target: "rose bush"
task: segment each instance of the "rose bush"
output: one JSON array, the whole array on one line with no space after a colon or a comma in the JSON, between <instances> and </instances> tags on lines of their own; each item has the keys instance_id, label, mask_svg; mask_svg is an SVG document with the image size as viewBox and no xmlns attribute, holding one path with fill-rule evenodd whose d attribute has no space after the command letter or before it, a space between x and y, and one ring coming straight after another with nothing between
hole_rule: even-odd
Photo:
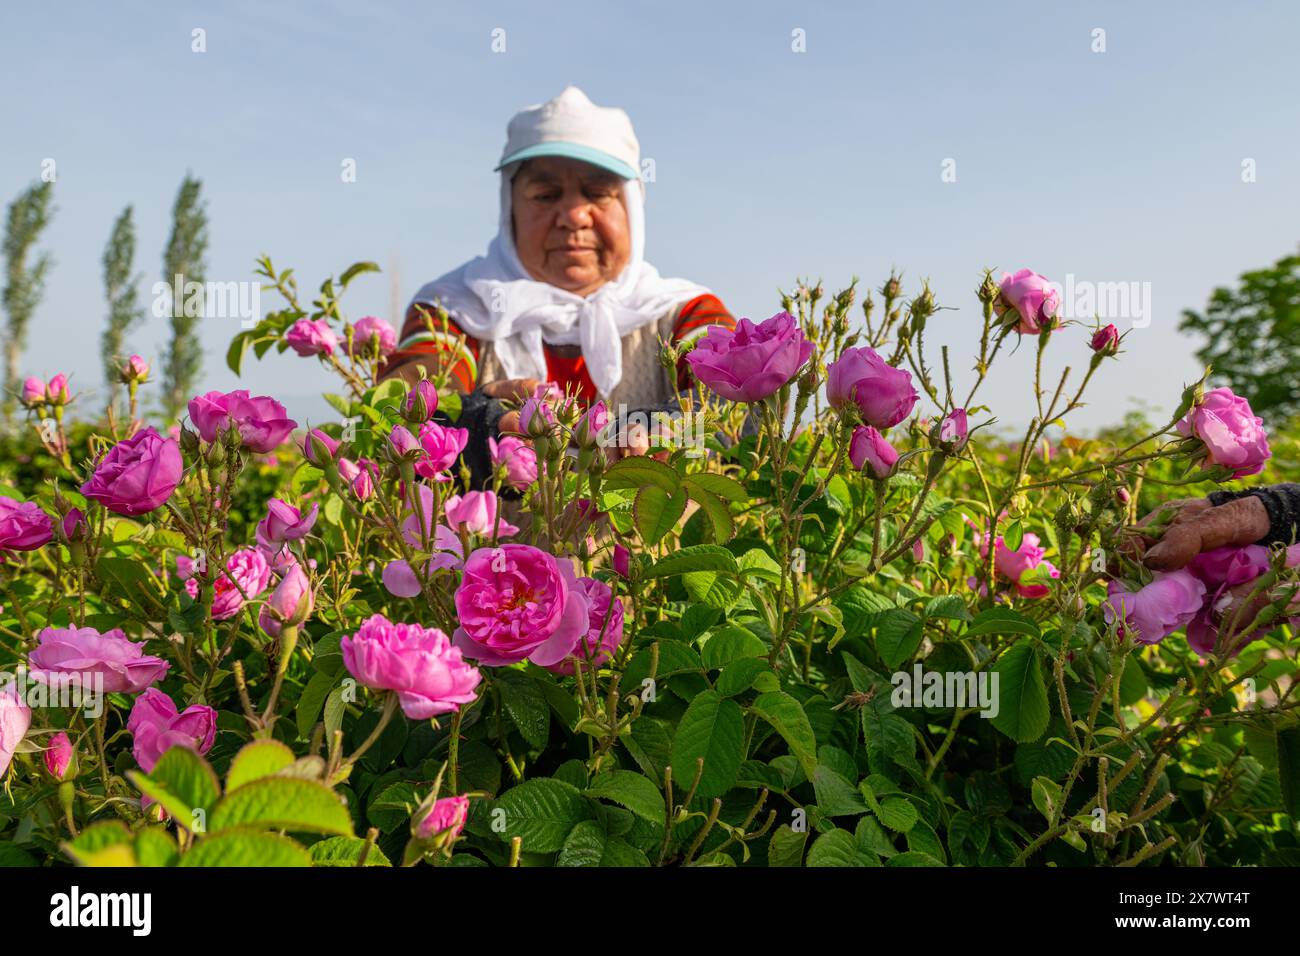
<instances>
[{"instance_id":1,"label":"rose bush","mask_svg":"<svg viewBox=\"0 0 1300 956\"><path fill-rule=\"evenodd\" d=\"M666 430L654 455L613 456L606 447L618 424L603 404L586 409L545 384L521 404L521 433L493 441L489 484L470 488L459 402L444 366L413 386L378 379L397 333L382 319L346 319L339 296L373 265L355 265L303 303L291 275L262 260L259 274L285 303L231 343L231 369L273 348L314 359L343 386L327 396L339 422L293 422L277 399L243 390L195 396L180 425L82 421L65 381L28 380L23 397L34 419L59 407L58 428L0 437L0 865L943 866L1296 863L1300 778L1292 602L1300 551L1252 546L1207 552L1185 570L1152 575L1133 558L1134 523L1168 496L1199 494L1246 474L1270 481L1295 466L1296 440L1256 419L1242 398L1199 382L1167 400L1167 419L1076 436L1068 424L1102 362L1123 362L1119 332L1061 320L1053 287L1028 268L981 281L970 356L926 351L926 328L943 313L926 287L907 298L896 276L867 296L801 283L772 318L708 333L685 358L701 386L679 398L689 428ZM1022 340L1037 353L1024 433L1000 436L979 396L1001 353ZM131 360L131 388L148 386L147 362Z\"/></svg>"}]
</instances>

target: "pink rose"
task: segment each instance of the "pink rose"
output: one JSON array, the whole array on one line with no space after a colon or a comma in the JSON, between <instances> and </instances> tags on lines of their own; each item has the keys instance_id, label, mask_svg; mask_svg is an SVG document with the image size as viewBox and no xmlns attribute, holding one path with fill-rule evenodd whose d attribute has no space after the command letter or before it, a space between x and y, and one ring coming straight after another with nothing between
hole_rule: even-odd
<instances>
[{"instance_id":1,"label":"pink rose","mask_svg":"<svg viewBox=\"0 0 1300 956\"><path fill-rule=\"evenodd\" d=\"M367 316L357 321L354 326L354 351L363 354L370 354L372 349L377 348L380 355L386 355L395 350L397 343L396 331L390 323L373 316Z\"/></svg>"},{"instance_id":2,"label":"pink rose","mask_svg":"<svg viewBox=\"0 0 1300 956\"><path fill-rule=\"evenodd\" d=\"M40 378L33 376L25 379L22 390L21 401L25 406L32 407L43 405L46 400L46 383Z\"/></svg>"},{"instance_id":3,"label":"pink rose","mask_svg":"<svg viewBox=\"0 0 1300 956\"><path fill-rule=\"evenodd\" d=\"M46 769L55 779L63 781L74 756L74 749L67 732L60 732L51 737L49 746L43 754L43 761Z\"/></svg>"},{"instance_id":4,"label":"pink rose","mask_svg":"<svg viewBox=\"0 0 1300 956\"><path fill-rule=\"evenodd\" d=\"M1109 324L1094 333L1090 341L1090 347L1095 352L1109 355L1113 355L1118 350L1120 335L1115 325Z\"/></svg>"},{"instance_id":5,"label":"pink rose","mask_svg":"<svg viewBox=\"0 0 1300 956\"><path fill-rule=\"evenodd\" d=\"M519 411L519 428L522 433L534 438L542 437L549 434L558 423L554 408L547 400L535 396L529 398L524 402Z\"/></svg>"},{"instance_id":6,"label":"pink rose","mask_svg":"<svg viewBox=\"0 0 1300 956\"><path fill-rule=\"evenodd\" d=\"M359 459L359 463L355 463L345 458L340 458L337 463L340 476L350 487L359 500L366 500L373 495L378 473L373 463L366 459Z\"/></svg>"},{"instance_id":7,"label":"pink rose","mask_svg":"<svg viewBox=\"0 0 1300 956\"><path fill-rule=\"evenodd\" d=\"M150 372L150 365L139 355L132 355L123 366L120 372L121 381L125 384L141 384L146 382Z\"/></svg>"},{"instance_id":8,"label":"pink rose","mask_svg":"<svg viewBox=\"0 0 1300 956\"><path fill-rule=\"evenodd\" d=\"M1108 586L1108 597L1103 603L1103 613L1107 624L1120 620L1119 632L1121 636L1130 636L1140 644L1154 644L1192 621L1202 607L1206 592L1205 584L1185 569L1156 574L1152 582L1135 592L1127 590L1119 581L1112 580Z\"/></svg>"},{"instance_id":9,"label":"pink rose","mask_svg":"<svg viewBox=\"0 0 1300 956\"><path fill-rule=\"evenodd\" d=\"M1022 269L1014 274L1004 273L1001 279L999 309L1013 308L1020 318L1015 330L1023 334L1036 334L1049 327L1059 311L1059 295L1046 278L1028 269Z\"/></svg>"},{"instance_id":10,"label":"pink rose","mask_svg":"<svg viewBox=\"0 0 1300 956\"><path fill-rule=\"evenodd\" d=\"M571 656L546 668L556 673L568 675L575 673L575 660L580 662L585 670L599 667L611 658L623 641L624 631L624 608L621 599L615 598L609 586L593 578L579 578L576 586L583 591L588 603L588 626L585 636L579 641Z\"/></svg>"},{"instance_id":11,"label":"pink rose","mask_svg":"<svg viewBox=\"0 0 1300 956\"><path fill-rule=\"evenodd\" d=\"M857 426L852 435L849 448L849 457L855 469L868 472L873 478L884 479L893 474L899 454L881 434L873 426Z\"/></svg>"},{"instance_id":12,"label":"pink rose","mask_svg":"<svg viewBox=\"0 0 1300 956\"><path fill-rule=\"evenodd\" d=\"M341 443L318 428L310 430L304 438L302 447L305 457L314 464L321 466L332 461Z\"/></svg>"},{"instance_id":13,"label":"pink rose","mask_svg":"<svg viewBox=\"0 0 1300 956\"><path fill-rule=\"evenodd\" d=\"M865 422L880 429L886 429L904 420L911 412L919 397L913 386L910 372L889 366L871 347L848 348L827 368L827 399L829 404L838 410L851 403L857 405Z\"/></svg>"},{"instance_id":14,"label":"pink rose","mask_svg":"<svg viewBox=\"0 0 1300 956\"><path fill-rule=\"evenodd\" d=\"M422 456L422 449L414 436L405 426L398 425L391 430L388 436L389 445L398 457L404 458L410 456L413 461L417 454Z\"/></svg>"},{"instance_id":15,"label":"pink rose","mask_svg":"<svg viewBox=\"0 0 1300 956\"><path fill-rule=\"evenodd\" d=\"M350 673L362 684L373 689L396 691L403 713L409 718L422 720L453 711L475 699L475 688L481 680L479 670L463 661L461 649L453 646L444 632L414 624L392 623L382 615L375 614L362 624L355 634L343 637L340 643L345 665Z\"/></svg>"},{"instance_id":16,"label":"pink rose","mask_svg":"<svg viewBox=\"0 0 1300 956\"><path fill-rule=\"evenodd\" d=\"M23 700L17 688L11 683L0 684L0 778L6 773L18 746L24 737L31 724L31 709Z\"/></svg>"},{"instance_id":17,"label":"pink rose","mask_svg":"<svg viewBox=\"0 0 1300 956\"><path fill-rule=\"evenodd\" d=\"M62 518L61 529L64 539L71 542L81 537L81 531L87 527L83 511L74 507Z\"/></svg>"},{"instance_id":18,"label":"pink rose","mask_svg":"<svg viewBox=\"0 0 1300 956\"><path fill-rule=\"evenodd\" d=\"M1050 594L1050 587L1038 581L1044 573L1040 568L1046 568L1046 574L1052 578L1059 578L1061 572L1044 559L1045 550L1039 546L1039 537L1035 534L1027 532L1022 534L1021 546L1015 551L1011 551L1006 545L1002 536L996 537L994 558L995 571L1012 582L1021 598L1041 598ZM1029 572L1033 572L1032 579L1024 584L1021 579ZM987 544L981 547L981 554L987 554Z\"/></svg>"},{"instance_id":19,"label":"pink rose","mask_svg":"<svg viewBox=\"0 0 1300 956\"><path fill-rule=\"evenodd\" d=\"M578 583L571 564L529 545L505 544L492 548L482 548L469 555L454 599L461 625L454 634L455 645L485 666L501 666L528 659L543 668L561 661L572 653L576 644L589 630L588 598Z\"/></svg>"},{"instance_id":20,"label":"pink rose","mask_svg":"<svg viewBox=\"0 0 1300 956\"><path fill-rule=\"evenodd\" d=\"M538 479L538 465L536 453L530 445L513 436L507 436L498 441L492 438L488 439L491 460L495 470L504 466L506 473L506 481L512 488L522 491Z\"/></svg>"},{"instance_id":21,"label":"pink rose","mask_svg":"<svg viewBox=\"0 0 1300 956\"><path fill-rule=\"evenodd\" d=\"M627 548L620 544L615 544L613 549L612 558L612 567L616 574L626 579L630 579L630 552Z\"/></svg>"},{"instance_id":22,"label":"pink rose","mask_svg":"<svg viewBox=\"0 0 1300 956\"><path fill-rule=\"evenodd\" d=\"M1194 406L1176 427L1180 434L1187 436L1193 435L1205 445L1208 462L1213 465L1221 465L1235 469L1231 478L1240 478L1261 473L1271 453L1262 418L1255 416L1247 400L1236 395L1226 386L1205 392L1201 405Z\"/></svg>"},{"instance_id":23,"label":"pink rose","mask_svg":"<svg viewBox=\"0 0 1300 956\"><path fill-rule=\"evenodd\" d=\"M430 418L438 409L438 396L436 387L433 382L427 379L420 379L412 386L405 399L404 408L408 420L423 422Z\"/></svg>"},{"instance_id":24,"label":"pink rose","mask_svg":"<svg viewBox=\"0 0 1300 956\"><path fill-rule=\"evenodd\" d=\"M519 529L502 519L498 520L498 499L496 493L489 491L468 491L462 495L451 495L444 501L444 515L448 524L454 532L463 528L469 532L489 537L508 537L518 533Z\"/></svg>"},{"instance_id":25,"label":"pink rose","mask_svg":"<svg viewBox=\"0 0 1300 956\"><path fill-rule=\"evenodd\" d=\"M213 580L214 593L211 616L213 620L226 620L238 614L243 607L245 594L248 599L256 598L267 588L270 578L270 568L264 554L252 549L242 549L231 554L226 561L227 574L217 574ZM193 576L184 583L189 596L197 600L199 596L199 582Z\"/></svg>"},{"instance_id":26,"label":"pink rose","mask_svg":"<svg viewBox=\"0 0 1300 956\"><path fill-rule=\"evenodd\" d=\"M428 814L419 821L416 832L418 838L429 839L444 833L443 840L448 842L460 836L466 824L469 804L469 798L463 795L438 799Z\"/></svg>"},{"instance_id":27,"label":"pink rose","mask_svg":"<svg viewBox=\"0 0 1300 956\"><path fill-rule=\"evenodd\" d=\"M331 357L339 345L339 338L325 319L314 320L303 318L295 322L285 334L285 341L298 355L306 357L323 354Z\"/></svg>"},{"instance_id":28,"label":"pink rose","mask_svg":"<svg viewBox=\"0 0 1300 956\"><path fill-rule=\"evenodd\" d=\"M255 453L267 453L279 447L298 424L287 417L285 407L268 396L251 397L247 390L237 390L226 394L212 391L191 400L188 406L190 419L204 441L211 443L217 440L219 434L228 429L232 421L240 434L243 447Z\"/></svg>"},{"instance_id":29,"label":"pink rose","mask_svg":"<svg viewBox=\"0 0 1300 956\"><path fill-rule=\"evenodd\" d=\"M280 542L303 539L309 534L318 516L319 504L313 503L310 512L304 517L299 510L280 499L273 498L268 501L268 515L257 525L257 532L269 542Z\"/></svg>"},{"instance_id":30,"label":"pink rose","mask_svg":"<svg viewBox=\"0 0 1300 956\"><path fill-rule=\"evenodd\" d=\"M1186 570L1203 582L1207 587L1216 590L1225 586L1231 587L1253 580L1269 569L1269 549L1260 545L1249 545L1242 547L1225 546L1200 553L1186 565Z\"/></svg>"},{"instance_id":31,"label":"pink rose","mask_svg":"<svg viewBox=\"0 0 1300 956\"><path fill-rule=\"evenodd\" d=\"M804 335L796 319L787 312L781 312L757 325L743 317L734 330L721 325L713 325L686 358L696 378L722 397L738 402L755 402L767 398L793 379L812 354L813 346Z\"/></svg>"},{"instance_id":32,"label":"pink rose","mask_svg":"<svg viewBox=\"0 0 1300 956\"><path fill-rule=\"evenodd\" d=\"M593 448L602 442L605 430L609 425L611 417L605 402L597 401L589 407L579 420L574 429L573 435L575 444L580 448Z\"/></svg>"},{"instance_id":33,"label":"pink rose","mask_svg":"<svg viewBox=\"0 0 1300 956\"><path fill-rule=\"evenodd\" d=\"M149 688L136 699L128 717L127 728L133 737L133 754L138 764L146 773L150 773L165 752L176 746L185 747L201 755L207 753L213 745L216 729L217 713L212 707L196 704L180 712L169 696L156 688Z\"/></svg>"},{"instance_id":34,"label":"pink rose","mask_svg":"<svg viewBox=\"0 0 1300 956\"><path fill-rule=\"evenodd\" d=\"M66 405L70 400L70 395L67 386L67 376L60 373L53 377L46 386L46 401L53 405Z\"/></svg>"},{"instance_id":35,"label":"pink rose","mask_svg":"<svg viewBox=\"0 0 1300 956\"><path fill-rule=\"evenodd\" d=\"M942 421L940 425L939 440L943 443L951 446L953 451L960 451L967 442L969 432L967 414L964 408L955 408Z\"/></svg>"},{"instance_id":36,"label":"pink rose","mask_svg":"<svg viewBox=\"0 0 1300 956\"><path fill-rule=\"evenodd\" d=\"M149 426L113 446L96 468L90 480L81 486L81 493L88 498L99 502L111 512L132 517L153 511L165 503L179 484L183 473L183 463L179 445L175 439L165 439Z\"/></svg>"},{"instance_id":37,"label":"pink rose","mask_svg":"<svg viewBox=\"0 0 1300 956\"><path fill-rule=\"evenodd\" d=\"M278 637L284 625L299 626L310 616L315 601L309 579L296 563L285 572L269 599L263 605L258 618L259 625L269 636Z\"/></svg>"},{"instance_id":38,"label":"pink rose","mask_svg":"<svg viewBox=\"0 0 1300 956\"><path fill-rule=\"evenodd\" d=\"M0 550L29 551L38 549L53 539L53 520L34 502L21 502L0 495Z\"/></svg>"},{"instance_id":39,"label":"pink rose","mask_svg":"<svg viewBox=\"0 0 1300 956\"><path fill-rule=\"evenodd\" d=\"M419 445L425 457L415 463L415 471L424 477L442 481L450 480L449 476L441 474L453 465L468 443L469 434L467 429L444 426L429 420L421 426L419 432Z\"/></svg>"},{"instance_id":40,"label":"pink rose","mask_svg":"<svg viewBox=\"0 0 1300 956\"><path fill-rule=\"evenodd\" d=\"M61 686L64 681L86 690L98 690L100 680L104 692L137 693L163 677L171 665L166 661L143 653L144 644L131 642L119 628L102 633L90 627L58 629L47 627L38 634L38 646L29 653L30 678L52 686Z\"/></svg>"}]
</instances>

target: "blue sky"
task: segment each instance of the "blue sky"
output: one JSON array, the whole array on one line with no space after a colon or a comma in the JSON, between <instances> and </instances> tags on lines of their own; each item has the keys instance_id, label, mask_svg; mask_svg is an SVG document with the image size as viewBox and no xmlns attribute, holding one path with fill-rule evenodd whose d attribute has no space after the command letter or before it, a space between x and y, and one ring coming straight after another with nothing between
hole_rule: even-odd
<instances>
[{"instance_id":1,"label":"blue sky","mask_svg":"<svg viewBox=\"0 0 1300 956\"><path fill-rule=\"evenodd\" d=\"M348 295L349 315L389 314L394 271L401 306L421 283L483 250L496 224L496 165L509 115L577 83L598 103L627 109L657 176L648 187L648 257L661 271L710 285L739 316L768 317L796 275L819 276L834 290L855 274L877 287L896 265L912 288L926 276L945 311L930 324L933 347L949 342L963 395L979 326L974 291L983 267L1031 268L1061 282L1150 282L1150 324L1130 334L1122 361L1105 364L1075 427L1103 425L1137 406L1163 416L1199 369L1177 325L1181 309L1202 307L1211 289L1293 250L1300 239L1300 75L1291 65L1300 37L1300 8L1292 3L671 3L635 4L172 2L9 4L0 9L0 53L10 93L0 103L0 196L6 203L55 159L57 212L44 240L57 261L23 361L28 374L70 371L81 390L99 389L98 343L104 312L100 259L114 219L127 202L136 205L142 297L159 277L174 193L187 169L202 179L211 222L209 280L250 280L256 254L295 268L305 289L360 258L380 261L387 274L360 279ZM301 421L330 414L315 395L333 384L314 360L272 355L237 379L224 366L225 347L239 323L214 319L204 323L205 388L245 387L280 397ZM1005 424L1028 419L1032 348L1000 362L983 398ZM1052 342L1047 366L1087 367L1086 333L1075 327ZM168 337L167 320L151 318L132 335L133 349L157 361ZM341 181L343 159L356 159L357 182ZM191 52L193 29L206 30L206 53ZM792 52L792 30L804 30L807 52ZM492 30L505 30L505 53L492 52ZM1105 53L1092 52L1096 28L1105 30ZM1244 159L1254 160L1255 182L1242 182ZM956 182L941 177L947 159L955 160Z\"/></svg>"}]
</instances>

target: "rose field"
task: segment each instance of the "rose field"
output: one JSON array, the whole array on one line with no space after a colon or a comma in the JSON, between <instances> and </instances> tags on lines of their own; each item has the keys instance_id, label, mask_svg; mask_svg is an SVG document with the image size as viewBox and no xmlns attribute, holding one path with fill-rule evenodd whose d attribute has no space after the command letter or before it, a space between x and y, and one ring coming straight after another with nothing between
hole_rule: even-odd
<instances>
[{"instance_id":1,"label":"rose field","mask_svg":"<svg viewBox=\"0 0 1300 956\"><path fill-rule=\"evenodd\" d=\"M492 441L490 483L472 488L458 394L445 367L412 385L379 374L397 336L385 320L344 314L346 286L375 267L361 262L305 296L290 273L261 260L272 311L233 340L226 360L237 373L274 348L319 364L335 421L294 422L273 394L196 393L178 423L141 413L156 379L147 354L121 368L128 401L113 415L80 399L64 377L24 383L25 421L0 452L0 866L422 866L1063 867L1297 865L1300 755L1294 628L1300 546L1224 545L1175 570L1151 572L1141 559L1171 526L1173 503L1293 476L1298 446L1285 421L1264 422L1213 374L1159 399L1161 413L1086 435L1070 430L1097 368L1126 358L1118 329L1060 319L1048 280L1027 269L971 275L982 317L963 350L926 348L927 326L945 319L931 292L890 276L876 288L796 283L770 318L712 330L684 355L664 345L665 375L682 360L696 382L644 454L628 454L616 408L584 405L545 384L518 405L518 432ZM982 386L1015 348L1037 356L1016 410L984 405ZM1029 428L1009 436L996 418L1028 411Z\"/></svg>"}]
</instances>

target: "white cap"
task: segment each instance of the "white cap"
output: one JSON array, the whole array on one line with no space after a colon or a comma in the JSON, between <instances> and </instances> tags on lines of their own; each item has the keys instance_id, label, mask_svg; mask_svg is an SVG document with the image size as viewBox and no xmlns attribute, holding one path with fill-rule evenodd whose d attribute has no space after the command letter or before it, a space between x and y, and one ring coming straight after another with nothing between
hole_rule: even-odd
<instances>
[{"instance_id":1,"label":"white cap","mask_svg":"<svg viewBox=\"0 0 1300 956\"><path fill-rule=\"evenodd\" d=\"M515 115L508 124L507 142L497 171L510 164L541 156L564 156L597 165L630 180L639 178L639 145L629 118L621 108L595 106L578 87L569 86L556 97L545 103L529 107Z\"/></svg>"}]
</instances>

